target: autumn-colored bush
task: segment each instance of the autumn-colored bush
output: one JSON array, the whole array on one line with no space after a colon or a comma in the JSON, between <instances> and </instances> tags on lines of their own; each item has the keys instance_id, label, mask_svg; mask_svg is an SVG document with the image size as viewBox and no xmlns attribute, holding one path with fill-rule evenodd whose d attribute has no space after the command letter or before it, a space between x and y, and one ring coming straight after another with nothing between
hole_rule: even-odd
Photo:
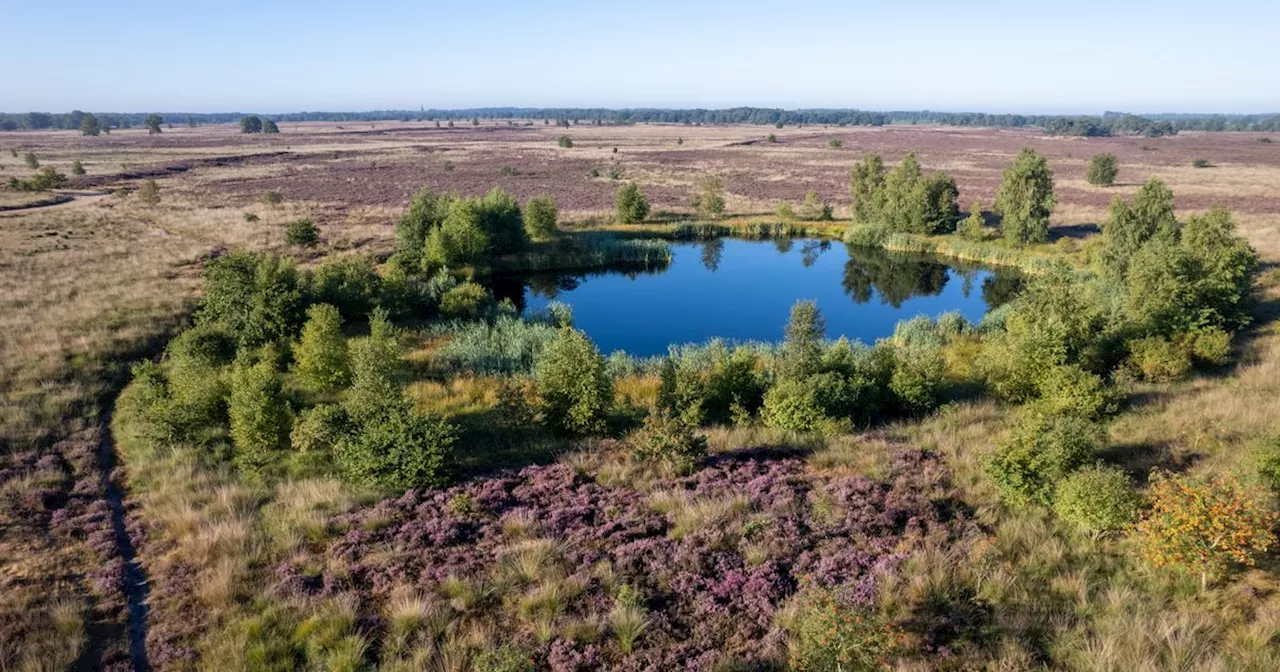
<instances>
[{"instance_id":1,"label":"autumn-colored bush","mask_svg":"<svg viewBox=\"0 0 1280 672\"><path fill-rule=\"evenodd\" d=\"M896 629L873 613L845 601L829 591L816 591L802 599L799 614L794 625L795 635L789 655L791 668L800 672L822 672L838 670L878 670L884 668L889 657L899 645L900 635Z\"/></svg>"}]
</instances>

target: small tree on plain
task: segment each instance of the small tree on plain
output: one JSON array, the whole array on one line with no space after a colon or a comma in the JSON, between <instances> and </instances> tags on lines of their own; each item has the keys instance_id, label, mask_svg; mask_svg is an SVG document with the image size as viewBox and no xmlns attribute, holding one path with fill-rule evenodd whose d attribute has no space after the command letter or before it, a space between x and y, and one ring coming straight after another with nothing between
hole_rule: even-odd
<instances>
[{"instance_id":1,"label":"small tree on plain","mask_svg":"<svg viewBox=\"0 0 1280 672\"><path fill-rule=\"evenodd\" d=\"M76 159L78 160L73 160L71 167L71 172L73 175L80 176L85 175L86 172L80 160Z\"/></svg>"},{"instance_id":2,"label":"small tree on plain","mask_svg":"<svg viewBox=\"0 0 1280 672\"><path fill-rule=\"evenodd\" d=\"M958 228L958 233L965 238L972 240L979 241L984 239L986 234L985 220L982 213L982 205L980 200L975 200L972 205L969 215L962 221Z\"/></svg>"},{"instance_id":3,"label":"small tree on plain","mask_svg":"<svg viewBox=\"0 0 1280 672\"><path fill-rule=\"evenodd\" d=\"M280 129L275 121L269 119L263 121L263 133L270 134L276 134L280 133Z\"/></svg>"},{"instance_id":4,"label":"small tree on plain","mask_svg":"<svg viewBox=\"0 0 1280 672\"><path fill-rule=\"evenodd\" d=\"M1001 214L1001 233L1007 241L1016 245L1045 242L1048 238L1049 218L1057 202L1054 190L1053 173L1044 156L1029 148L1023 148L1015 158L1014 163L1004 171L1002 183L995 202L995 210Z\"/></svg>"},{"instance_id":5,"label":"small tree on plain","mask_svg":"<svg viewBox=\"0 0 1280 672\"><path fill-rule=\"evenodd\" d=\"M319 241L319 230L313 222L309 219L303 218L290 223L286 230L286 241L288 244L306 247L314 247Z\"/></svg>"},{"instance_id":6,"label":"small tree on plain","mask_svg":"<svg viewBox=\"0 0 1280 672\"><path fill-rule=\"evenodd\" d=\"M148 115L144 120L143 124L148 130L149 135L159 134L162 133L162 126L164 123L164 119L160 115L152 113Z\"/></svg>"},{"instance_id":7,"label":"small tree on plain","mask_svg":"<svg viewBox=\"0 0 1280 672\"><path fill-rule=\"evenodd\" d=\"M843 144L841 140L837 138L832 138L829 142L829 147L833 149L837 149L841 148Z\"/></svg>"},{"instance_id":8,"label":"small tree on plain","mask_svg":"<svg viewBox=\"0 0 1280 672\"><path fill-rule=\"evenodd\" d=\"M642 222L647 216L649 212L649 205L643 193L635 182L629 182L619 189L615 202L616 216L618 222L624 224L633 224Z\"/></svg>"},{"instance_id":9,"label":"small tree on plain","mask_svg":"<svg viewBox=\"0 0 1280 672\"><path fill-rule=\"evenodd\" d=\"M1100 153L1094 155L1091 159L1087 175L1087 180L1091 185L1100 186L1112 186L1118 173L1118 168L1116 156L1110 153Z\"/></svg>"},{"instance_id":10,"label":"small tree on plain","mask_svg":"<svg viewBox=\"0 0 1280 672\"><path fill-rule=\"evenodd\" d=\"M524 222L527 234L532 240L547 240L555 236L557 228L558 209L554 200L546 196L531 198L526 204L524 211Z\"/></svg>"},{"instance_id":11,"label":"small tree on plain","mask_svg":"<svg viewBox=\"0 0 1280 672\"><path fill-rule=\"evenodd\" d=\"M250 473L259 473L272 463L273 453L286 447L293 418L283 395L281 378L275 368L271 355L264 355L253 363L244 355L233 368L228 409L237 468Z\"/></svg>"},{"instance_id":12,"label":"small tree on plain","mask_svg":"<svg viewBox=\"0 0 1280 672\"><path fill-rule=\"evenodd\" d=\"M33 170L38 169L40 166L38 159L33 152L26 152L23 156L24 164L29 168Z\"/></svg>"},{"instance_id":13,"label":"small tree on plain","mask_svg":"<svg viewBox=\"0 0 1280 672\"><path fill-rule=\"evenodd\" d=\"M98 119L93 114L87 114L81 119L80 129L83 136L97 136L102 132L102 127Z\"/></svg>"},{"instance_id":14,"label":"small tree on plain","mask_svg":"<svg viewBox=\"0 0 1280 672\"><path fill-rule=\"evenodd\" d=\"M254 133L261 133L263 129L263 124L262 119L255 115L248 115L241 118L239 123L241 133L253 134Z\"/></svg>"},{"instance_id":15,"label":"small tree on plain","mask_svg":"<svg viewBox=\"0 0 1280 672\"><path fill-rule=\"evenodd\" d=\"M571 138L567 135L560 135L557 141L558 146L562 148L571 148L574 146Z\"/></svg>"},{"instance_id":16,"label":"small tree on plain","mask_svg":"<svg viewBox=\"0 0 1280 672\"><path fill-rule=\"evenodd\" d=\"M703 181L700 191L693 197L693 205L697 212L699 217L706 219L716 219L724 213L726 204L724 194L724 183L723 178L716 176L710 176Z\"/></svg>"}]
</instances>

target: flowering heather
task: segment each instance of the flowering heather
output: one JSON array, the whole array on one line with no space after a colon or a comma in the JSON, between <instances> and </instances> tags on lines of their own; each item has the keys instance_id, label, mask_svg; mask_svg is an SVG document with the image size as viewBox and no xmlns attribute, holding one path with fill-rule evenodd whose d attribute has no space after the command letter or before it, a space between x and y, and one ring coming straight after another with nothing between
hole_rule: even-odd
<instances>
[{"instance_id":1,"label":"flowering heather","mask_svg":"<svg viewBox=\"0 0 1280 672\"><path fill-rule=\"evenodd\" d=\"M503 638L532 651L540 663L554 670L621 669L713 669L717 664L777 661L785 649L785 636L774 615L804 581L835 592L847 603L869 603L906 555L927 537L955 541L975 528L949 496L948 473L936 454L906 450L895 456L887 480L815 475L798 457L719 456L688 477L657 482L650 495L626 487L601 485L592 476L563 465L539 466L434 492L411 491L338 518L343 534L329 547L324 571L285 563L276 569L275 595L321 597L353 590L369 595L370 609L407 585L433 594L440 602L457 597L460 584L477 587L457 614L494 625ZM619 600L636 598L647 620L632 652L625 655L612 634L575 640L564 625L604 617ZM559 590L550 628L538 628L513 607L530 586L541 587L549 582Z\"/></svg>"}]
</instances>

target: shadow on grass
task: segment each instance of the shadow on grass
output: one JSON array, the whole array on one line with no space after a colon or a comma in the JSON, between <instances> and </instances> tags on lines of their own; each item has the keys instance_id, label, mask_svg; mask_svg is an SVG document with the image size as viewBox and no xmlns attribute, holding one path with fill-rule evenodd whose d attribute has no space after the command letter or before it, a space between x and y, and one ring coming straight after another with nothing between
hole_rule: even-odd
<instances>
[{"instance_id":1,"label":"shadow on grass","mask_svg":"<svg viewBox=\"0 0 1280 672\"><path fill-rule=\"evenodd\" d=\"M1101 233L1101 227L1096 223L1084 223L1080 224L1053 226L1050 230L1049 242L1054 242L1060 239L1067 238L1079 240Z\"/></svg>"}]
</instances>

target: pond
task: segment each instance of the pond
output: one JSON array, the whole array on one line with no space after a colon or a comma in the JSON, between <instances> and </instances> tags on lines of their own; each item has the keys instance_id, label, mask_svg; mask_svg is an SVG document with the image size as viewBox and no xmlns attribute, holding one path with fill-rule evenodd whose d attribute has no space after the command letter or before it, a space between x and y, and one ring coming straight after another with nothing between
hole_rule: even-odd
<instances>
[{"instance_id":1,"label":"pond","mask_svg":"<svg viewBox=\"0 0 1280 672\"><path fill-rule=\"evenodd\" d=\"M953 310L975 323L989 310L1010 299L1021 288L1021 277L1017 272L810 239L759 241L719 239L710 241L672 244L673 260L667 267L647 270L524 274L490 277L486 283L498 299L508 298L523 312L543 310L553 300L572 306L575 325L585 331L605 354L620 349L637 356L663 355L671 344L701 343L718 336L733 341L780 341L792 305L799 299L814 299L826 320L828 338L846 337L869 344L892 333L897 322L920 315L934 317Z\"/></svg>"}]
</instances>

